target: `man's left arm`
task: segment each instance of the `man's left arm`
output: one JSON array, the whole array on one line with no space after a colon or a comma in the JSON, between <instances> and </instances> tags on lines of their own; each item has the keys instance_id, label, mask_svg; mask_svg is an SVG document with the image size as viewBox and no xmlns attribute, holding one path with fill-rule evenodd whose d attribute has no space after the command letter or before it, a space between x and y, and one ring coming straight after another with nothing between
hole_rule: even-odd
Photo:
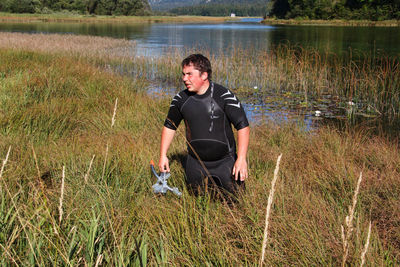
<instances>
[{"instance_id":1,"label":"man's left arm","mask_svg":"<svg viewBox=\"0 0 400 267\"><path fill-rule=\"evenodd\" d=\"M238 179L240 173L240 181L244 181L248 176L247 159L247 154L249 142L250 128L249 126L246 127L239 130L238 131L238 151L237 153L238 157L234 165L232 175L234 175L236 181Z\"/></svg>"}]
</instances>

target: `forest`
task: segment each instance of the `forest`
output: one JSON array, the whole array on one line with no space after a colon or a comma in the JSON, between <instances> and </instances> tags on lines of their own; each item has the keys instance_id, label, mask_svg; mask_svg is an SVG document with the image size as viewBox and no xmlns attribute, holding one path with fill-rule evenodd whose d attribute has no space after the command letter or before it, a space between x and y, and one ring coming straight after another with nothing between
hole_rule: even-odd
<instances>
[{"instance_id":1,"label":"forest","mask_svg":"<svg viewBox=\"0 0 400 267\"><path fill-rule=\"evenodd\" d=\"M150 7L147 0L2 0L0 3L0 12L23 13L37 13L46 14L58 12L68 12L80 14L105 15L123 15L127 16L132 15L150 15Z\"/></svg>"},{"instance_id":2,"label":"forest","mask_svg":"<svg viewBox=\"0 0 400 267\"><path fill-rule=\"evenodd\" d=\"M274 17L282 19L291 19L295 18L302 19L321 19L325 20L334 19L360 19L379 20L400 19L400 0L307 0L285 0L263 1L228 1L218 0L194 6L187 6L179 8L173 8L170 12L175 14L182 15L225 16L234 13L239 16L253 16Z\"/></svg>"},{"instance_id":3,"label":"forest","mask_svg":"<svg viewBox=\"0 0 400 267\"><path fill-rule=\"evenodd\" d=\"M210 16L229 16L232 12L238 16L264 16L270 12L272 5L266 1L254 1L250 2L246 1L231 1L228 3L225 1L214 1L208 3L197 5L191 6L187 6L171 9L170 12L177 15L187 15Z\"/></svg>"},{"instance_id":4,"label":"forest","mask_svg":"<svg viewBox=\"0 0 400 267\"><path fill-rule=\"evenodd\" d=\"M361 19L378 20L400 19L400 0L318 0L275 0L271 10L267 15L274 16L278 18L289 19L293 18L316 19L322 19L326 20L333 19Z\"/></svg>"}]
</instances>

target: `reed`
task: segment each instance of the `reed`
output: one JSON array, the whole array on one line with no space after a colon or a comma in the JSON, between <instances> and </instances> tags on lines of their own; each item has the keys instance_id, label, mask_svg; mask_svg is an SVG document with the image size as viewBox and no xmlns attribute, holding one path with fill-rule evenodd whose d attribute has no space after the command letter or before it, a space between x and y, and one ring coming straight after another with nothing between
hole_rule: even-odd
<instances>
[{"instance_id":1,"label":"reed","mask_svg":"<svg viewBox=\"0 0 400 267\"><path fill-rule=\"evenodd\" d=\"M211 60L215 74L213 78L226 86L235 89L243 98L262 97L268 99L272 94L282 95L296 93L302 96L301 102L310 106L309 99L330 95L338 107L346 107L347 102L354 102L357 114L361 114L365 116L378 116L390 120L399 120L399 93L397 89L400 83L400 78L399 58L384 55L356 54L349 50L347 56L340 57L329 53L321 53L316 50L293 46L288 44L272 47L267 51L237 47L221 51L216 55L211 55L206 49L200 48L189 49L184 51L172 50L165 53L162 57L155 59L140 58L132 62L122 62L114 61L112 65L121 73L136 77L142 77L168 84L172 87L179 86L180 68L180 61L185 55L196 52L200 52L208 56Z\"/></svg>"}]
</instances>

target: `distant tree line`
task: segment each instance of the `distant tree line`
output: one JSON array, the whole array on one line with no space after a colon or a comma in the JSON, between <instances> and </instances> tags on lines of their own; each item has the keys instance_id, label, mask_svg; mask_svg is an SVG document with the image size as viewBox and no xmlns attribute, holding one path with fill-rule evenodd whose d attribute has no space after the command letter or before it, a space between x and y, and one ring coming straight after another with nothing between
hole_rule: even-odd
<instances>
[{"instance_id":1,"label":"distant tree line","mask_svg":"<svg viewBox=\"0 0 400 267\"><path fill-rule=\"evenodd\" d=\"M188 6L171 9L170 12L177 15L186 15L209 16L228 16L232 13L238 16L263 16L268 13L270 7L266 3L266 1L260 1L249 3L243 3L246 1L236 2L230 3L217 3L213 2L192 6Z\"/></svg>"},{"instance_id":2,"label":"distant tree line","mask_svg":"<svg viewBox=\"0 0 400 267\"><path fill-rule=\"evenodd\" d=\"M268 14L276 17L288 19L293 18L318 19L362 19L377 20L400 19L400 0L274 0L271 12Z\"/></svg>"},{"instance_id":3,"label":"distant tree line","mask_svg":"<svg viewBox=\"0 0 400 267\"><path fill-rule=\"evenodd\" d=\"M148 0L0 0L0 11L4 12L19 13L50 13L64 11L72 12L82 14L109 15L150 15L150 8Z\"/></svg>"},{"instance_id":4,"label":"distant tree line","mask_svg":"<svg viewBox=\"0 0 400 267\"><path fill-rule=\"evenodd\" d=\"M171 9L170 12L179 15L225 16L234 13L239 16L270 16L285 19L299 18L306 19L360 19L377 20L400 19L400 0L269 0L258 1L252 0L213 0L202 4Z\"/></svg>"}]
</instances>

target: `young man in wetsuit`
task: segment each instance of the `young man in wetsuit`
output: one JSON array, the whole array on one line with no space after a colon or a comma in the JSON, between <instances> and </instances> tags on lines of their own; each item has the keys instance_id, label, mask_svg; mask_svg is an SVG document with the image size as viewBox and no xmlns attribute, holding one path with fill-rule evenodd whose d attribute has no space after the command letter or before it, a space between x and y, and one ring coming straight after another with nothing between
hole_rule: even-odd
<instances>
[{"instance_id":1,"label":"young man in wetsuit","mask_svg":"<svg viewBox=\"0 0 400 267\"><path fill-rule=\"evenodd\" d=\"M201 54L194 54L189 56L182 61L182 79L187 89L180 92L173 98L162 132L160 151L159 168L161 172L169 172L170 170L167 152L175 134L177 128L182 120L185 120L186 136L188 143L188 154L185 169L188 186L194 190L203 189L205 184L215 184L227 192L234 194L238 184L242 183L248 176L247 161L246 157L249 143L249 124L242 106L240 102L232 92L222 86L211 81L212 71L210 61ZM231 124L238 130L238 147L237 151Z\"/></svg>"}]
</instances>

